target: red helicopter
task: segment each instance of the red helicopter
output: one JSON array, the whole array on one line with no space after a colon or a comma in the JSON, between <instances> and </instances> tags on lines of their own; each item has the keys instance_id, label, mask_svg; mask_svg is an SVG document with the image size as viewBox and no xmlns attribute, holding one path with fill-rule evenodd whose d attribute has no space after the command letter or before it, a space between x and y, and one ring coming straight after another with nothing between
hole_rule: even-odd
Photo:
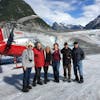
<instances>
[{"instance_id":1,"label":"red helicopter","mask_svg":"<svg viewBox=\"0 0 100 100\"><path fill-rule=\"evenodd\" d=\"M17 57L21 56L21 55L23 51L26 47L23 45L19 45L13 42L14 41L13 38L14 37L12 33L10 33L10 37L9 35L7 42L5 39L4 41L4 34L1 28L0 29L0 54L2 55L13 56Z\"/></svg>"},{"instance_id":2,"label":"red helicopter","mask_svg":"<svg viewBox=\"0 0 100 100\"><path fill-rule=\"evenodd\" d=\"M34 44L36 41L35 37L29 36L31 37L25 35L25 32L19 31L14 31L15 25L16 24L13 24L13 28L8 32L6 28L0 28L0 55L11 56L15 57L14 58L14 63L16 64L16 68L20 68L22 66L18 67L20 66L17 66L17 63L16 58L21 56L24 49L26 49L26 44L28 41L32 41ZM32 16L35 18L37 18L37 16Z\"/></svg>"}]
</instances>

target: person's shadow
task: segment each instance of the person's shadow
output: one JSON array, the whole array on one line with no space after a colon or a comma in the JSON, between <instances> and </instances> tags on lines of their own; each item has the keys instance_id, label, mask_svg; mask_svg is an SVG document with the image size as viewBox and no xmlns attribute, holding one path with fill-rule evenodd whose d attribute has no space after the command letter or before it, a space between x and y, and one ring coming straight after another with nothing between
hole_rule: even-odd
<instances>
[{"instance_id":1,"label":"person's shadow","mask_svg":"<svg viewBox=\"0 0 100 100\"><path fill-rule=\"evenodd\" d=\"M4 72L2 70L2 68L0 64L0 73Z\"/></svg>"},{"instance_id":2,"label":"person's shadow","mask_svg":"<svg viewBox=\"0 0 100 100\"><path fill-rule=\"evenodd\" d=\"M48 73L48 78L50 81L54 81L54 74L52 73ZM42 71L41 76L43 79L44 77L44 73ZM59 79L62 80L63 78L63 76L59 76Z\"/></svg>"},{"instance_id":3,"label":"person's shadow","mask_svg":"<svg viewBox=\"0 0 100 100\"><path fill-rule=\"evenodd\" d=\"M23 74L20 74L18 75L15 74L10 77L11 76L5 76L3 79L4 82L8 83L8 84L13 86L17 88L19 90L23 89L22 88L22 83L21 83L23 76Z\"/></svg>"},{"instance_id":4,"label":"person's shadow","mask_svg":"<svg viewBox=\"0 0 100 100\"><path fill-rule=\"evenodd\" d=\"M0 60L0 73L4 72L2 71L1 62L1 57Z\"/></svg>"},{"instance_id":5,"label":"person's shadow","mask_svg":"<svg viewBox=\"0 0 100 100\"><path fill-rule=\"evenodd\" d=\"M18 75L14 74L10 77L11 76L5 76L3 79L3 81L9 84L10 85L14 86L16 89L21 90L22 88L23 83L22 85L23 81L22 83L23 79L23 72L22 74L18 74L20 75L16 74ZM52 73L48 73L48 78L51 82L52 81L54 80L53 75ZM31 73L31 82L32 82L34 77L34 73ZM44 78L44 73L41 73L41 77L43 81ZM62 76L60 76L60 79L62 79Z\"/></svg>"}]
</instances>

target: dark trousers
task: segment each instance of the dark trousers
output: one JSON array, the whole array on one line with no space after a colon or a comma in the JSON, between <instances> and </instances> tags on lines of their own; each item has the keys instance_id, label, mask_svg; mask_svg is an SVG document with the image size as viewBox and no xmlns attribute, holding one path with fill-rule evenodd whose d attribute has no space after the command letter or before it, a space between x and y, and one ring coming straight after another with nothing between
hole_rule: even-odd
<instances>
[{"instance_id":1,"label":"dark trousers","mask_svg":"<svg viewBox=\"0 0 100 100\"><path fill-rule=\"evenodd\" d=\"M40 66L39 68L35 67L35 73L34 77L33 82L36 82L37 79L37 82L40 82L41 70Z\"/></svg>"},{"instance_id":2,"label":"dark trousers","mask_svg":"<svg viewBox=\"0 0 100 100\"><path fill-rule=\"evenodd\" d=\"M44 68L44 80L47 81L48 79L48 66L44 66L43 70Z\"/></svg>"},{"instance_id":3,"label":"dark trousers","mask_svg":"<svg viewBox=\"0 0 100 100\"><path fill-rule=\"evenodd\" d=\"M64 78L65 76L67 79L67 71L68 69L68 79L71 79L71 64L65 64L67 65L63 65L64 74Z\"/></svg>"},{"instance_id":4,"label":"dark trousers","mask_svg":"<svg viewBox=\"0 0 100 100\"><path fill-rule=\"evenodd\" d=\"M54 76L54 80L59 81L59 73L60 61L53 61L53 70Z\"/></svg>"},{"instance_id":5,"label":"dark trousers","mask_svg":"<svg viewBox=\"0 0 100 100\"><path fill-rule=\"evenodd\" d=\"M24 70L23 79L23 88L25 88L29 86L30 82L30 76L32 68L26 68L28 69Z\"/></svg>"}]
</instances>

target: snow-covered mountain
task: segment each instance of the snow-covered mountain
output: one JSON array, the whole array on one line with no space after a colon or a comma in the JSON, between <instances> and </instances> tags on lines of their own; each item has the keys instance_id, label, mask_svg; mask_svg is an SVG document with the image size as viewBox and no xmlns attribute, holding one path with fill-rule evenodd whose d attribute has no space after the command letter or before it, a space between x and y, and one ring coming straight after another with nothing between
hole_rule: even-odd
<instances>
[{"instance_id":1,"label":"snow-covered mountain","mask_svg":"<svg viewBox=\"0 0 100 100\"><path fill-rule=\"evenodd\" d=\"M85 29L100 29L100 14L99 16L89 23L85 26Z\"/></svg>"},{"instance_id":2,"label":"snow-covered mountain","mask_svg":"<svg viewBox=\"0 0 100 100\"><path fill-rule=\"evenodd\" d=\"M84 27L80 25L71 25L73 24L67 25L63 23L60 23L54 22L52 26L52 29L59 31L65 31L76 30L89 29L100 29L100 15L92 21L90 22Z\"/></svg>"},{"instance_id":3,"label":"snow-covered mountain","mask_svg":"<svg viewBox=\"0 0 100 100\"><path fill-rule=\"evenodd\" d=\"M71 25L73 24L67 25L63 23L60 23L54 22L52 26L52 29L59 31L63 31L74 30L82 30L83 28L83 26L79 25Z\"/></svg>"}]
</instances>

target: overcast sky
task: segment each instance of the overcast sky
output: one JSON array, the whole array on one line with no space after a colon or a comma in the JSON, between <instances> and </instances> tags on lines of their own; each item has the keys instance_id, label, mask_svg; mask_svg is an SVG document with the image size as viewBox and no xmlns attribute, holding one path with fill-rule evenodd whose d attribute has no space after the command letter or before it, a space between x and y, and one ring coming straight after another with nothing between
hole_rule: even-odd
<instances>
[{"instance_id":1,"label":"overcast sky","mask_svg":"<svg viewBox=\"0 0 100 100\"><path fill-rule=\"evenodd\" d=\"M25 0L34 10L36 13L37 14L42 18L48 23L51 25L54 22L69 24L77 24L77 25L79 24L84 26L85 25L92 20L97 17L100 13L100 0Z\"/></svg>"}]
</instances>

